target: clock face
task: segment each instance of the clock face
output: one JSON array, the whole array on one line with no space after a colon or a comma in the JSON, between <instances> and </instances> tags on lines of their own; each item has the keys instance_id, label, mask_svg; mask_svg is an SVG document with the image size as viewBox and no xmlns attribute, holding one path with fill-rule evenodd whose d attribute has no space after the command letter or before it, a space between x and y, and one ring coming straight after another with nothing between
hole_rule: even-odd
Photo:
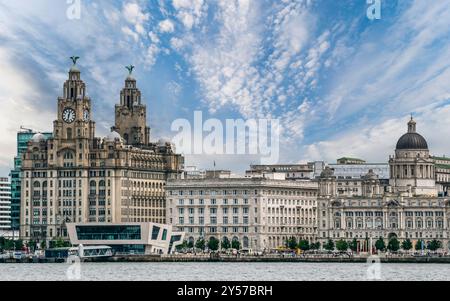
<instances>
[{"instance_id":1,"label":"clock face","mask_svg":"<svg viewBox=\"0 0 450 301\"><path fill-rule=\"evenodd\" d=\"M90 118L90 115L89 110L85 109L87 110L84 110L83 115L83 120L84 122L88 122Z\"/></svg>"},{"instance_id":2,"label":"clock face","mask_svg":"<svg viewBox=\"0 0 450 301\"><path fill-rule=\"evenodd\" d=\"M75 120L76 116L75 111L71 108L65 108L63 112L63 120L67 123L73 123Z\"/></svg>"}]
</instances>

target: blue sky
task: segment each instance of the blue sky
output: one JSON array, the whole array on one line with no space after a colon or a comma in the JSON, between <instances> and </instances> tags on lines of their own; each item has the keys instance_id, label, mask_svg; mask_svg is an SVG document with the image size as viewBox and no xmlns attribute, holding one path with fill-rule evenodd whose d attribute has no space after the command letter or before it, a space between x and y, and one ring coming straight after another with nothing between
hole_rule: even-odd
<instances>
[{"instance_id":1,"label":"blue sky","mask_svg":"<svg viewBox=\"0 0 450 301\"><path fill-rule=\"evenodd\" d=\"M152 140L169 139L175 134L170 129L172 121L178 118L193 120L193 110L202 110L205 118L278 118L282 126L280 162L293 163L315 160L335 161L339 156L358 156L370 161L386 162L399 136L406 131L408 116L413 112L418 123L418 131L426 137L433 155L450 154L449 126L450 98L450 1L383 0L381 20L369 20L366 16L367 5L365 0L279 0L205 0L95 1L81 0L81 19L72 21L66 14L69 4L59 0L15 0L0 0L0 171L5 175L13 162L16 130L23 125L43 131L52 129L52 122L56 117L56 98L61 95L72 55L80 55L79 65L94 105L93 117L97 123L97 136L103 136L113 124L113 111L126 75L125 65L132 64L136 66L135 76L148 108L148 120L152 130ZM214 159L219 167L241 171L258 158L247 156L187 156L187 164L211 169Z\"/></svg>"}]
</instances>

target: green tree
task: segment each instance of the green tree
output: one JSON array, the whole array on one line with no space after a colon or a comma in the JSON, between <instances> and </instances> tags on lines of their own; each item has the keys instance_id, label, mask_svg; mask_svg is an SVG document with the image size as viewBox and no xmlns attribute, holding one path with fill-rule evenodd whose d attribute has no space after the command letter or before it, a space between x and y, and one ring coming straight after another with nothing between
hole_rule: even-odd
<instances>
[{"instance_id":1,"label":"green tree","mask_svg":"<svg viewBox=\"0 0 450 301\"><path fill-rule=\"evenodd\" d=\"M204 250L206 245L205 244L205 240L202 238L200 238L196 241L195 246L196 248L202 250Z\"/></svg>"},{"instance_id":2,"label":"green tree","mask_svg":"<svg viewBox=\"0 0 450 301\"><path fill-rule=\"evenodd\" d=\"M176 246L176 248L178 251L185 250L187 247L187 242L185 239L182 244Z\"/></svg>"},{"instance_id":3,"label":"green tree","mask_svg":"<svg viewBox=\"0 0 450 301\"><path fill-rule=\"evenodd\" d=\"M412 243L410 239L407 239L403 241L401 245L402 249L406 251L407 251L411 250L413 246L412 247Z\"/></svg>"},{"instance_id":4,"label":"green tree","mask_svg":"<svg viewBox=\"0 0 450 301\"><path fill-rule=\"evenodd\" d=\"M342 240L340 240L336 242L336 246L337 250L341 251L342 252L347 251L348 249L348 243L346 241L341 239Z\"/></svg>"},{"instance_id":5,"label":"green tree","mask_svg":"<svg viewBox=\"0 0 450 301\"><path fill-rule=\"evenodd\" d=\"M387 249L393 252L395 252L399 250L400 248L400 243L396 237L392 237L389 241L388 244Z\"/></svg>"},{"instance_id":6,"label":"green tree","mask_svg":"<svg viewBox=\"0 0 450 301\"><path fill-rule=\"evenodd\" d=\"M21 239L14 241L14 245L16 250L21 250L25 247L24 246L23 240L19 240Z\"/></svg>"},{"instance_id":7,"label":"green tree","mask_svg":"<svg viewBox=\"0 0 450 301\"><path fill-rule=\"evenodd\" d=\"M375 245L376 249L380 251L384 251L386 248L385 242L384 241L382 237L380 237L375 243Z\"/></svg>"},{"instance_id":8,"label":"green tree","mask_svg":"<svg viewBox=\"0 0 450 301\"><path fill-rule=\"evenodd\" d=\"M309 245L309 249L312 250L316 250L320 249L320 243L318 242L314 242L316 243L312 243Z\"/></svg>"},{"instance_id":9,"label":"green tree","mask_svg":"<svg viewBox=\"0 0 450 301\"><path fill-rule=\"evenodd\" d=\"M231 244L231 247L234 249L239 250L240 248L240 244L239 240L233 240Z\"/></svg>"},{"instance_id":10,"label":"green tree","mask_svg":"<svg viewBox=\"0 0 450 301\"><path fill-rule=\"evenodd\" d=\"M297 248L297 239L294 237L292 237L288 239L286 243L287 248L291 249L292 250Z\"/></svg>"},{"instance_id":11,"label":"green tree","mask_svg":"<svg viewBox=\"0 0 450 301\"><path fill-rule=\"evenodd\" d=\"M219 242L216 238L212 237L209 240L207 245L209 250L213 251L217 251L219 248Z\"/></svg>"},{"instance_id":12,"label":"green tree","mask_svg":"<svg viewBox=\"0 0 450 301\"><path fill-rule=\"evenodd\" d=\"M40 245L40 248L43 250L47 249L46 248L46 241L42 241Z\"/></svg>"},{"instance_id":13,"label":"green tree","mask_svg":"<svg viewBox=\"0 0 450 301\"><path fill-rule=\"evenodd\" d=\"M422 240L418 240L415 245L415 250L419 251L422 250L422 245L423 241Z\"/></svg>"},{"instance_id":14,"label":"green tree","mask_svg":"<svg viewBox=\"0 0 450 301\"><path fill-rule=\"evenodd\" d=\"M221 248L225 250L226 250L230 249L231 245L229 239L225 237L222 241L221 244Z\"/></svg>"},{"instance_id":15,"label":"green tree","mask_svg":"<svg viewBox=\"0 0 450 301\"><path fill-rule=\"evenodd\" d=\"M348 247L354 252L356 252L358 248L358 242L355 237L350 243L349 241Z\"/></svg>"},{"instance_id":16,"label":"green tree","mask_svg":"<svg viewBox=\"0 0 450 301\"><path fill-rule=\"evenodd\" d=\"M335 246L334 242L330 239L326 242L328 243L325 243L323 247L327 250L330 251L334 250Z\"/></svg>"},{"instance_id":17,"label":"green tree","mask_svg":"<svg viewBox=\"0 0 450 301\"><path fill-rule=\"evenodd\" d=\"M189 240L187 243L187 248L192 249L194 246L194 241L193 240Z\"/></svg>"},{"instance_id":18,"label":"green tree","mask_svg":"<svg viewBox=\"0 0 450 301\"><path fill-rule=\"evenodd\" d=\"M298 248L302 250L302 251L306 251L310 249L311 247L308 240L300 240L298 246Z\"/></svg>"},{"instance_id":19,"label":"green tree","mask_svg":"<svg viewBox=\"0 0 450 301\"><path fill-rule=\"evenodd\" d=\"M442 243L439 241L435 239L434 240L428 243L427 248L432 251L435 251L442 247Z\"/></svg>"},{"instance_id":20,"label":"green tree","mask_svg":"<svg viewBox=\"0 0 450 301\"><path fill-rule=\"evenodd\" d=\"M14 248L14 241L9 239L7 239L5 240L4 249L7 250L13 250Z\"/></svg>"},{"instance_id":21,"label":"green tree","mask_svg":"<svg viewBox=\"0 0 450 301\"><path fill-rule=\"evenodd\" d=\"M27 243L28 249L29 247L31 251L33 251L37 249L37 242L33 240L31 240Z\"/></svg>"}]
</instances>

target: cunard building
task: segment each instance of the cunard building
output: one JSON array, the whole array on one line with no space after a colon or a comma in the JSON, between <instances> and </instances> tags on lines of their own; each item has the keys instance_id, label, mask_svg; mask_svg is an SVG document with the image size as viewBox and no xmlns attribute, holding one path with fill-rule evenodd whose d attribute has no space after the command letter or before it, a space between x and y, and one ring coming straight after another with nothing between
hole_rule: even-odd
<instances>
[{"instance_id":1,"label":"cunard building","mask_svg":"<svg viewBox=\"0 0 450 301\"><path fill-rule=\"evenodd\" d=\"M394 156L389 158L390 174L389 184L383 184L378 175L371 171L361 178L361 191L351 196L341 196L338 192L339 181L330 167L326 168L322 173L319 179L318 218L318 234L321 242L325 242L329 239L336 240L344 239L348 241L356 238L362 250L370 250L370 241L374 242L380 237L386 239L396 237L400 240L410 239L414 243L420 240L427 242L435 239L440 241L445 249L449 249L450 198L438 196L439 188L437 184L437 178L441 177L441 172L436 170L437 164L434 157L430 156L427 141L416 130L416 122L411 118L408 124L408 132L398 140Z\"/></svg>"},{"instance_id":2,"label":"cunard building","mask_svg":"<svg viewBox=\"0 0 450 301\"><path fill-rule=\"evenodd\" d=\"M165 183L168 179L177 177L183 168L183 158L175 153L171 143L150 143L150 130L146 122L146 106L142 103L141 94L132 75L132 65L129 69L130 73L120 94L120 101L115 108L115 125L106 137L100 138L95 136L95 123L92 117L92 102L86 93L86 87L76 63L77 58L73 58L74 63L63 86L63 95L57 99L57 115L53 125L53 138L48 138L41 134L35 134L28 144L28 150L24 153L21 174L21 235L23 239L40 241L52 239L56 237L67 237L66 223L100 223L143 222L166 223Z\"/></svg>"}]
</instances>

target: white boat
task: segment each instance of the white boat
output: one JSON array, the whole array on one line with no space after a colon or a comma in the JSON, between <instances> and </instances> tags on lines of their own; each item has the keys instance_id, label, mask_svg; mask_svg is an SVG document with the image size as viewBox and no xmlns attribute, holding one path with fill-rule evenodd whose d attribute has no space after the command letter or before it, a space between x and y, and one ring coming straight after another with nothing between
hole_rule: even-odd
<instances>
[{"instance_id":1,"label":"white boat","mask_svg":"<svg viewBox=\"0 0 450 301\"><path fill-rule=\"evenodd\" d=\"M111 247L107 246L84 246L80 244L78 247L73 247L69 249L69 256L77 256L81 259L92 258L104 258L111 257L114 255L113 250Z\"/></svg>"}]
</instances>

